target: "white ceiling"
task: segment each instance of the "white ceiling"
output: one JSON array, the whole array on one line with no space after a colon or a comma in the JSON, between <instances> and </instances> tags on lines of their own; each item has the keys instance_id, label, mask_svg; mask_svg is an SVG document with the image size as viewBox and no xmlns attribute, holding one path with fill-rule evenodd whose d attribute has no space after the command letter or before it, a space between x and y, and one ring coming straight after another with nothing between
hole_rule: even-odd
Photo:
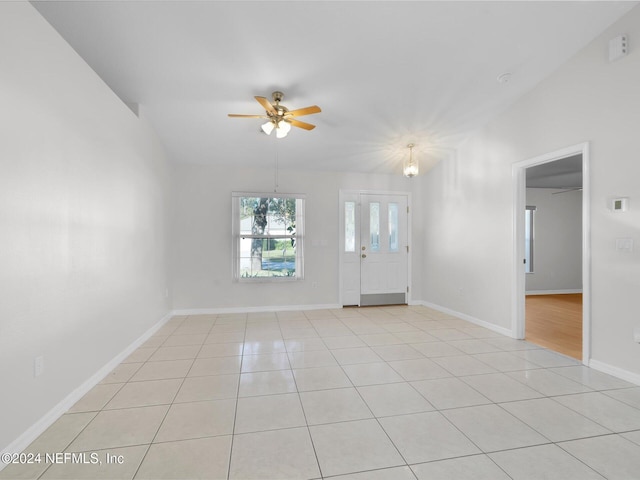
<instances>
[{"instance_id":1,"label":"white ceiling","mask_svg":"<svg viewBox=\"0 0 640 480\"><path fill-rule=\"evenodd\" d=\"M526 186L530 188L576 189L583 187L582 162L582 154L579 154L565 158L530 167L526 169Z\"/></svg>"},{"instance_id":2,"label":"white ceiling","mask_svg":"<svg viewBox=\"0 0 640 480\"><path fill-rule=\"evenodd\" d=\"M244 166L272 166L277 150L280 166L287 168L389 173L397 171L411 141L424 169L447 155L458 143L545 78L638 2L567 2L289 1L279 2L267 1L47 1L32 3L118 95L127 103L136 103L155 128L173 161ZM260 119L231 119L226 113L263 114L253 95L270 97L273 90L285 92L283 104L292 109L318 104L323 113L299 118L318 126L314 131L295 129L281 141L260 132ZM495 78L506 71L513 74L509 83L499 83Z\"/></svg>"}]
</instances>

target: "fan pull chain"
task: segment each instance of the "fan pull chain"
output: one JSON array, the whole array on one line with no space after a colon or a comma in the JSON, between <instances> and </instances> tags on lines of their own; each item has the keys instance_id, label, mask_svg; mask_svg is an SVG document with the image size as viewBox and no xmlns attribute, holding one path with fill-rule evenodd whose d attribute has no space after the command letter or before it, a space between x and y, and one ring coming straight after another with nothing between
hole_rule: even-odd
<instances>
[{"instance_id":1,"label":"fan pull chain","mask_svg":"<svg viewBox=\"0 0 640 480\"><path fill-rule=\"evenodd\" d=\"M278 156L278 141L277 137L274 138L275 144L275 161L274 182L274 193L277 193L278 186L278 163L279 159Z\"/></svg>"}]
</instances>

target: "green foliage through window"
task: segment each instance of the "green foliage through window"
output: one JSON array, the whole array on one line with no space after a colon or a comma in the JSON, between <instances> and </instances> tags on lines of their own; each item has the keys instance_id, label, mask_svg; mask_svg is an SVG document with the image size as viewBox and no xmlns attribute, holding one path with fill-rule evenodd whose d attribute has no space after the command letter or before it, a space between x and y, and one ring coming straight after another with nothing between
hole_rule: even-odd
<instances>
[{"instance_id":1,"label":"green foliage through window","mask_svg":"<svg viewBox=\"0 0 640 480\"><path fill-rule=\"evenodd\" d=\"M302 221L303 199L287 196L237 196L233 198L238 209L236 221L237 277L242 278L301 277L301 264L302 258L298 223Z\"/></svg>"}]
</instances>

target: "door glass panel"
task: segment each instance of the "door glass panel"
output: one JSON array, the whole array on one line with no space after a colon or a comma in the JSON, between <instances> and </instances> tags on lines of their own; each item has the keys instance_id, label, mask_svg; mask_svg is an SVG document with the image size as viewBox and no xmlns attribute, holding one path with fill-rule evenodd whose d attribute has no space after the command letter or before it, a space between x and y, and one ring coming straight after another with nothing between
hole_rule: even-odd
<instances>
[{"instance_id":1,"label":"door glass panel","mask_svg":"<svg viewBox=\"0 0 640 480\"><path fill-rule=\"evenodd\" d=\"M345 202L345 252L355 252L355 202L350 202Z\"/></svg>"},{"instance_id":2,"label":"door glass panel","mask_svg":"<svg viewBox=\"0 0 640 480\"><path fill-rule=\"evenodd\" d=\"M398 203L389 203L388 208L388 220L389 242L389 252L398 252L399 248L398 241Z\"/></svg>"},{"instance_id":3,"label":"door glass panel","mask_svg":"<svg viewBox=\"0 0 640 480\"><path fill-rule=\"evenodd\" d=\"M371 202L369 206L370 214L370 248L372 252L378 252L380 248L380 204L377 202Z\"/></svg>"}]
</instances>

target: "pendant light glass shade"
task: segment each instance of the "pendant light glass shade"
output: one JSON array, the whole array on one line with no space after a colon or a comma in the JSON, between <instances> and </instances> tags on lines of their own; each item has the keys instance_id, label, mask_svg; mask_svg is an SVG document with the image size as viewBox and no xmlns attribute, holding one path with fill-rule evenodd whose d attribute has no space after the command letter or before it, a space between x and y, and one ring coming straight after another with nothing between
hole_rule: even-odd
<instances>
[{"instance_id":1,"label":"pendant light glass shade","mask_svg":"<svg viewBox=\"0 0 640 480\"><path fill-rule=\"evenodd\" d=\"M414 144L410 144L406 146L409 148L409 156L404 159L403 166L403 176L410 178L419 175L419 165L418 161L414 159L412 153Z\"/></svg>"}]
</instances>

